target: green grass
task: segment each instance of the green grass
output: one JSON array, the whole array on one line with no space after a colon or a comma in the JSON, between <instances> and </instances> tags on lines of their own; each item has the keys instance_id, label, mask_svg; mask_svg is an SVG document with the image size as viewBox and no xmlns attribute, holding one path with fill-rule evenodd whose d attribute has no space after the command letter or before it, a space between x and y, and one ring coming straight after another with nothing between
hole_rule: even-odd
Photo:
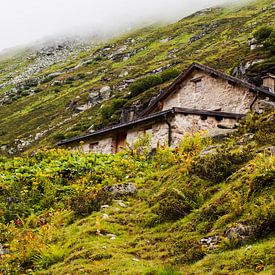
<instances>
[{"instance_id":1,"label":"green grass","mask_svg":"<svg viewBox=\"0 0 275 275\"><path fill-rule=\"evenodd\" d=\"M275 187L274 183L275 157L269 153L258 150L274 144L274 113L248 118L233 136L219 144L220 151L201 157L200 152L210 145L215 145L213 140L204 138L199 134L185 136L177 149L159 148L155 156L150 157L146 137L138 141L134 150L126 150L116 155L97 155L61 150L42 150L33 155L14 158L1 158L0 209L1 213L0 230L0 242L12 252L1 257L0 271L4 274L148 274L274 274L274 231ZM138 190L135 195L115 198L103 192L103 186L133 182ZM252 230L244 239L238 236L228 237L227 233L229 229L241 224ZM219 241L212 247L202 245L200 239L218 235ZM240 159L240 151L246 147L250 148L251 156ZM244 134L254 132L253 138L240 144ZM202 162L205 169L216 166L206 176L202 168ZM225 169L221 177L220 165ZM8 198L11 198L11 203L7 204ZM107 208L99 207L108 204Z\"/></svg>"}]
</instances>

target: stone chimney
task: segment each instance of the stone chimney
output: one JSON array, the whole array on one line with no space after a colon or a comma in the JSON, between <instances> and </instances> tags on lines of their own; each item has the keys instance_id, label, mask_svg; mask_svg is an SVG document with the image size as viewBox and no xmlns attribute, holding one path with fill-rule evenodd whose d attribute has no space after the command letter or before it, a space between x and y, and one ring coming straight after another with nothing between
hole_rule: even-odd
<instances>
[{"instance_id":1,"label":"stone chimney","mask_svg":"<svg viewBox=\"0 0 275 275\"><path fill-rule=\"evenodd\" d=\"M268 73L266 76L262 77L263 81L263 85L265 88L269 88L270 91L274 93L275 93L275 75Z\"/></svg>"}]
</instances>

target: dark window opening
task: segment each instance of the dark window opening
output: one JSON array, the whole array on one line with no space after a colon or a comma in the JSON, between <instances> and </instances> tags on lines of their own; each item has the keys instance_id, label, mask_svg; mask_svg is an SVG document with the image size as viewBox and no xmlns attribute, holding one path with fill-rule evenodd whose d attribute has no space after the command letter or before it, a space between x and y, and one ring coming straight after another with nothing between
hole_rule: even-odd
<instances>
[{"instance_id":1,"label":"dark window opening","mask_svg":"<svg viewBox=\"0 0 275 275\"><path fill-rule=\"evenodd\" d=\"M218 116L220 117L215 117L216 121L222 121L223 119L223 117Z\"/></svg>"},{"instance_id":2,"label":"dark window opening","mask_svg":"<svg viewBox=\"0 0 275 275\"><path fill-rule=\"evenodd\" d=\"M195 93L200 93L202 89L202 80L201 79L196 81L195 82Z\"/></svg>"},{"instance_id":3,"label":"dark window opening","mask_svg":"<svg viewBox=\"0 0 275 275\"><path fill-rule=\"evenodd\" d=\"M99 143L100 142L94 142L89 144L89 149L90 151L94 149Z\"/></svg>"},{"instance_id":4,"label":"dark window opening","mask_svg":"<svg viewBox=\"0 0 275 275\"><path fill-rule=\"evenodd\" d=\"M152 126L146 126L148 127L144 127L143 130L144 134L151 134L152 132Z\"/></svg>"}]
</instances>

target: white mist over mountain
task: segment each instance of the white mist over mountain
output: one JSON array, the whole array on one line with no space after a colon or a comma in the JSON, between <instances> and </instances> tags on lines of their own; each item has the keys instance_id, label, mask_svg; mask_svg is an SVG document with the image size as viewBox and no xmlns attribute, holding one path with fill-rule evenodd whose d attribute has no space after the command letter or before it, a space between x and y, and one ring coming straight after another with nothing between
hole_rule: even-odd
<instances>
[{"instance_id":1,"label":"white mist over mountain","mask_svg":"<svg viewBox=\"0 0 275 275\"><path fill-rule=\"evenodd\" d=\"M181 18L196 11L215 5L219 5L232 2L241 2L243 1L225 0L155 0L22 0L0 0L0 51L7 48L32 42L47 36L59 35L63 34L67 35L88 35L99 34L102 36L124 31L128 30L136 26L153 23L159 21L170 22Z\"/></svg>"}]
</instances>

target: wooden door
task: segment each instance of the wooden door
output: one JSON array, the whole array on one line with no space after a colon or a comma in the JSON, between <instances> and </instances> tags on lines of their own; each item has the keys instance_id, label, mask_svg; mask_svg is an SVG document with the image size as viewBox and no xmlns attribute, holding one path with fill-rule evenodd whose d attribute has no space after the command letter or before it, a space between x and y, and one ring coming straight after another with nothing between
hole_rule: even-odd
<instances>
[{"instance_id":1,"label":"wooden door","mask_svg":"<svg viewBox=\"0 0 275 275\"><path fill-rule=\"evenodd\" d=\"M116 137L115 152L116 153L122 150L120 149L125 146L126 143L127 133L128 132L125 131L117 133Z\"/></svg>"}]
</instances>

